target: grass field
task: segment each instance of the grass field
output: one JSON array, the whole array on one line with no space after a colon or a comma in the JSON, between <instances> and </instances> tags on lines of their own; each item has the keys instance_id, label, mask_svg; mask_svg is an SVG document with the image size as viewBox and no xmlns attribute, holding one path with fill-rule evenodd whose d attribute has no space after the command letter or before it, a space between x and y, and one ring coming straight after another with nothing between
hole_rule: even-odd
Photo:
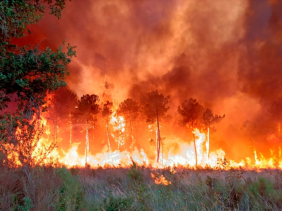
<instances>
[{"instance_id":1,"label":"grass field","mask_svg":"<svg viewBox=\"0 0 282 211\"><path fill-rule=\"evenodd\" d=\"M110 168L104 169L76 168L68 169L64 168L40 167L36 167L32 168L24 167L17 169L0 168L0 209L4 211L9 210L18 210L20 211L37 210L41 211L46 210L67 211L78 210L105 210L109 211L120 210L229 210L282 210L282 171L277 169L249 170L222 170L202 169L194 170L182 168L176 168L174 172L169 169L160 169L144 168L133 165L131 168ZM157 178L165 177L170 185L156 184L152 174Z\"/></svg>"}]
</instances>

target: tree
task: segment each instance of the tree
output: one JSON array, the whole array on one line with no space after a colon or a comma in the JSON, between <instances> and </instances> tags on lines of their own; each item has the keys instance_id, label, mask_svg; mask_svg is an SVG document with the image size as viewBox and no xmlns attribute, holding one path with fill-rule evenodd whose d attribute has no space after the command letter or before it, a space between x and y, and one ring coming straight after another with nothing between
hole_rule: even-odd
<instances>
[{"instance_id":1,"label":"tree","mask_svg":"<svg viewBox=\"0 0 282 211\"><path fill-rule=\"evenodd\" d=\"M120 103L119 107L117 111L117 114L122 116L125 118L126 122L128 122L130 127L131 135L131 147L133 147L134 141L133 128L133 123L136 119L139 113L140 107L140 105L135 101L129 98Z\"/></svg>"},{"instance_id":2,"label":"tree","mask_svg":"<svg viewBox=\"0 0 282 211\"><path fill-rule=\"evenodd\" d=\"M46 94L66 85L64 79L69 74L68 69L68 65L71 61L72 56L75 56L74 48L68 44L67 48L67 52L63 52L63 47L53 51L49 47L44 50L40 50L38 46L32 47L31 45L19 47L11 41L15 38L19 39L31 32L27 29L29 25L36 23L43 17L45 6L49 6L50 13L60 18L65 5L66 0L56 0L52 1L46 0L9 0L0 2L0 18L1 22L0 41L0 111L7 107L12 98L16 98L18 110L0 116L0 138L1 144L10 143L16 145L21 141L29 140L22 136L20 141L16 136L16 131L20 131L26 128L35 129L33 126L34 122L33 118L40 119L40 112L45 111L48 107L44 107ZM24 133L28 136L28 133Z\"/></svg>"},{"instance_id":3,"label":"tree","mask_svg":"<svg viewBox=\"0 0 282 211\"><path fill-rule=\"evenodd\" d=\"M209 159L209 153L210 137L210 127L214 124L219 123L225 116L226 115L221 116L217 115L214 115L211 109L207 108L206 108L203 114L202 119L203 117L203 122L207 129L207 156Z\"/></svg>"},{"instance_id":4,"label":"tree","mask_svg":"<svg viewBox=\"0 0 282 211\"><path fill-rule=\"evenodd\" d=\"M157 161L159 164L160 150L161 141L160 128L160 122L166 115L170 107L166 107L169 101L170 96L166 96L166 97L162 94L157 92L159 91L158 90L147 93L146 100L144 103L143 111L147 118L147 123L152 123L157 122L157 135L158 133L157 142Z\"/></svg>"},{"instance_id":5,"label":"tree","mask_svg":"<svg viewBox=\"0 0 282 211\"><path fill-rule=\"evenodd\" d=\"M53 105L49 111L48 113L50 118L55 119L58 123L59 124L69 124L69 130L65 127L61 128L67 130L66 132L69 132L70 138L70 145L72 142L72 114L74 111L76 105L77 107L78 102L78 98L76 94L67 87L64 87L54 92L53 101Z\"/></svg>"},{"instance_id":6,"label":"tree","mask_svg":"<svg viewBox=\"0 0 282 211\"><path fill-rule=\"evenodd\" d=\"M80 98L82 99L78 101L78 105L76 110L73 115L73 118L76 119L84 121L85 121L86 128L85 126L86 136L85 155L85 164L87 164L87 156L89 149L89 142L88 127L89 123L90 123L94 124L97 119L97 115L100 111L99 104L98 105L99 99L100 98L96 95L92 95L86 94L88 95L84 95Z\"/></svg>"},{"instance_id":7,"label":"tree","mask_svg":"<svg viewBox=\"0 0 282 211\"><path fill-rule=\"evenodd\" d=\"M106 122L107 137L108 141L108 148L110 152L111 150L110 139L109 132L109 128L110 116L111 116L113 112L112 109L113 103L108 101L104 104L102 111L102 115Z\"/></svg>"},{"instance_id":8,"label":"tree","mask_svg":"<svg viewBox=\"0 0 282 211\"><path fill-rule=\"evenodd\" d=\"M182 117L182 118L180 121L181 124L190 128L193 130L194 129L202 126L202 116L204 109L204 107L198 103L196 99L194 99L190 98L189 100L185 100L178 108L178 111ZM195 134L193 134L194 144L195 157L196 163L196 168L198 163L196 144Z\"/></svg>"},{"instance_id":9,"label":"tree","mask_svg":"<svg viewBox=\"0 0 282 211\"><path fill-rule=\"evenodd\" d=\"M41 104L39 105L45 104L43 100L46 95L47 91L57 90L60 86L67 86L64 80L65 76L69 74L67 66L71 61L71 57L75 56L74 47L67 45L68 52L64 53L61 46L59 49L52 52L50 48L47 47L43 52L37 47L33 48L25 46L21 47L12 44L11 39L14 38L20 38L26 35L25 33L28 25L38 22L43 15L46 2L50 5L51 13L60 18L62 10L65 6L65 0L57 0L53 3L47 0L40 0L36 1L30 0L14 0L12 1L1 1L0 6L1 15L0 50L0 67L1 71L0 78L0 92L1 96L0 105L0 109L7 107L7 104L10 100L10 95L17 94L21 107L27 101L31 99L36 100Z\"/></svg>"}]
</instances>

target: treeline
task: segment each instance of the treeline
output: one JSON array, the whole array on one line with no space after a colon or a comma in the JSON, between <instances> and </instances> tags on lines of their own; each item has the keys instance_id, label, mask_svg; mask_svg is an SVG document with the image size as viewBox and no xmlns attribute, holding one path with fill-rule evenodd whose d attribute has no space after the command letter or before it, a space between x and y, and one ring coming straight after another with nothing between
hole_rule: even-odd
<instances>
[{"instance_id":1,"label":"treeline","mask_svg":"<svg viewBox=\"0 0 282 211\"><path fill-rule=\"evenodd\" d=\"M161 146L163 141L161 127L165 122L170 121L172 117L169 114L169 104L170 96L166 96L159 92L158 90L146 93L146 96L142 102L140 102L130 98L126 99L117 105L110 101L102 102L98 96L94 94L90 95L88 94L84 95L78 100L72 92L66 89L65 88L64 94L60 93L54 97L54 117L61 117L63 112L71 125L83 125L86 137L85 144L85 155L87 156L89 149L89 127L94 131L97 125L103 125L107 135L107 140L108 150L111 151L112 149L110 138L112 132L116 134L115 139L118 143L118 149L127 134L131 149L134 145L136 135L136 126L141 122L146 122L147 125L156 125L156 149L157 153L156 158L157 162L160 162L160 158ZM186 100L180 105L178 107L178 112L181 118L177 120L179 122L179 126L185 127L192 132L196 128L207 131L207 140L209 143L210 131L214 131L214 125L222 120L226 116L224 115L220 116L213 113L211 109L203 106L195 99L190 98ZM114 111L115 113L115 118L121 118L110 124L110 122ZM194 139L194 146L197 165L197 152L195 140L195 136L193 133ZM112 127L116 127L113 124L120 128L114 131L110 131ZM57 103L66 105L66 101L69 106L63 107ZM122 124L125 124L127 129L124 132L125 128Z\"/></svg>"},{"instance_id":2,"label":"treeline","mask_svg":"<svg viewBox=\"0 0 282 211\"><path fill-rule=\"evenodd\" d=\"M176 113L170 109L170 97L159 92L159 90L148 92L145 96L142 101L129 98L119 103L101 100L98 95L85 95L78 99L75 94L66 88L62 88L55 96L53 109L55 109L54 118L60 117L65 112L64 118L70 123L71 121L73 125L80 124L85 128L86 141L85 154L89 149L89 141L88 128L93 133L97 127L100 131L104 131L109 152L116 149L112 141L116 141L118 149L122 146L126 139L126 145L132 148L137 141L135 140L153 128L156 136L151 139L143 135L142 142L156 142L156 159L159 163L161 148L165 138L163 134L164 130L167 133L169 122L174 122L173 128L177 128L181 127L185 130L192 132L196 128L205 132L207 136L207 146L209 146L211 133L215 132L215 125L223 119L226 115L217 115L209 108L202 105L197 100L192 98L185 100L178 106L177 111L178 115L170 116L169 114ZM258 144L266 141L265 138L267 134L276 134L279 139L281 133L280 124L282 113L282 101L274 101L266 110L268 114L263 121L249 120L242 122L242 125L230 132L228 141L233 136L240 134L238 141L249 141L248 145L251 150L258 150ZM193 137L196 163L198 164L197 152L195 140L196 136L192 133ZM110 123L113 112L115 112L116 117L123 116L122 120L117 118L115 121ZM263 130L262 124L268 124L267 130ZM125 127L117 126L122 124L125 123ZM94 143L94 134L91 142ZM210 149L206 149L208 154ZM151 128L147 127L151 124Z\"/></svg>"}]
</instances>

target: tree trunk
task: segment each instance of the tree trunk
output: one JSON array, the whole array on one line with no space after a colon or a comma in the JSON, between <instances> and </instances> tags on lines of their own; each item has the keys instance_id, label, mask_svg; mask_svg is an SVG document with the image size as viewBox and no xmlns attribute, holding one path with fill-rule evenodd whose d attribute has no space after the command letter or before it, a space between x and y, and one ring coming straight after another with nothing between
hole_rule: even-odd
<instances>
[{"instance_id":1,"label":"tree trunk","mask_svg":"<svg viewBox=\"0 0 282 211\"><path fill-rule=\"evenodd\" d=\"M94 146L95 134L95 123L93 123L93 142L92 140L93 144Z\"/></svg>"},{"instance_id":2,"label":"tree trunk","mask_svg":"<svg viewBox=\"0 0 282 211\"><path fill-rule=\"evenodd\" d=\"M108 120L106 124L107 131L108 145L109 151L111 151L110 141L109 136L108 124Z\"/></svg>"},{"instance_id":3,"label":"tree trunk","mask_svg":"<svg viewBox=\"0 0 282 211\"><path fill-rule=\"evenodd\" d=\"M88 126L88 120L86 120L86 139L85 154L85 166L87 166L87 159L89 148L89 141Z\"/></svg>"},{"instance_id":4,"label":"tree trunk","mask_svg":"<svg viewBox=\"0 0 282 211\"><path fill-rule=\"evenodd\" d=\"M196 164L196 169L197 167L198 162L197 159L197 152L196 143L195 134L193 134L194 142L195 158Z\"/></svg>"},{"instance_id":5,"label":"tree trunk","mask_svg":"<svg viewBox=\"0 0 282 211\"><path fill-rule=\"evenodd\" d=\"M72 142L72 125L71 116L71 112L70 114L70 145Z\"/></svg>"},{"instance_id":6,"label":"tree trunk","mask_svg":"<svg viewBox=\"0 0 282 211\"><path fill-rule=\"evenodd\" d=\"M53 121L54 125L54 137L56 144L57 142L57 123L54 119Z\"/></svg>"},{"instance_id":7,"label":"tree trunk","mask_svg":"<svg viewBox=\"0 0 282 211\"><path fill-rule=\"evenodd\" d=\"M209 160L209 153L210 139L210 129L208 126L207 139L206 147L207 149L207 157Z\"/></svg>"},{"instance_id":8,"label":"tree trunk","mask_svg":"<svg viewBox=\"0 0 282 211\"><path fill-rule=\"evenodd\" d=\"M133 128L131 120L130 121L131 134L131 138L132 144L131 142L131 147L132 149L134 145L133 132Z\"/></svg>"},{"instance_id":9,"label":"tree trunk","mask_svg":"<svg viewBox=\"0 0 282 211\"><path fill-rule=\"evenodd\" d=\"M158 138L157 153L157 163L159 163L160 149L160 144L161 140L160 136L159 121L159 116L157 111L157 122L158 134Z\"/></svg>"}]
</instances>

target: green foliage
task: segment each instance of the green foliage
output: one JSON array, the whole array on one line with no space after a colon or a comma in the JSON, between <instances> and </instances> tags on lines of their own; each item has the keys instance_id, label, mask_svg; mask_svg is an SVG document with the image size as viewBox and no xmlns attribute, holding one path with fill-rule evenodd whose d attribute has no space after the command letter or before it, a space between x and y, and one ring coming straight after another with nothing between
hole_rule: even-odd
<instances>
[{"instance_id":1,"label":"green foliage","mask_svg":"<svg viewBox=\"0 0 282 211\"><path fill-rule=\"evenodd\" d=\"M22 199L20 203L19 200L18 194L14 194L12 197L12 206L11 211L32 211L30 210L34 207L31 199L27 197L24 197L23 200Z\"/></svg>"},{"instance_id":2,"label":"green foliage","mask_svg":"<svg viewBox=\"0 0 282 211\"><path fill-rule=\"evenodd\" d=\"M45 159L55 146L55 143L45 147L47 154L42 151L36 160L31 155L36 148L43 129L37 124L41 113L47 110L45 98L47 94L61 87L66 86L65 77L69 75L68 66L73 56L76 56L75 47L68 44L65 53L62 46L56 50L52 50L48 47L44 50L40 50L39 46L26 46L20 47L10 42L14 38L21 38L26 35L26 32L30 33L28 26L37 22L43 17L45 6L49 6L51 15L52 14L59 18L65 6L65 0L56 0L52 1L48 0L6 0L0 2L0 23L1 21L0 39L0 111L8 106L8 102L14 97L17 104L17 110L0 116L0 149L6 158L10 155L16 153L21 164L31 166L37 165ZM10 160L4 163L9 165ZM22 131L17 134L16 131Z\"/></svg>"},{"instance_id":3,"label":"green foliage","mask_svg":"<svg viewBox=\"0 0 282 211\"><path fill-rule=\"evenodd\" d=\"M142 184L144 181L144 177L141 170L139 166L137 166L137 165L132 159L132 163L133 163L130 168L130 170L129 170L127 175L131 182L138 183L138 184Z\"/></svg>"},{"instance_id":4,"label":"green foliage","mask_svg":"<svg viewBox=\"0 0 282 211\"><path fill-rule=\"evenodd\" d=\"M54 205L54 209L60 211L77 211L82 210L83 206L83 203L84 191L79 181L77 176L73 177L71 173L64 167L58 170L59 175L63 181L63 184L58 191L59 197L59 201Z\"/></svg>"},{"instance_id":5,"label":"green foliage","mask_svg":"<svg viewBox=\"0 0 282 211\"><path fill-rule=\"evenodd\" d=\"M39 0L35 1L29 0L6 0L0 2L0 6L1 14L0 19L2 24L1 28L2 32L1 34L1 38L19 37L23 36L28 25L33 24L39 21L43 17L45 6L49 5L50 10L50 14L52 14L59 18L61 17L62 9L64 9L66 0L57 0L53 1L47 0Z\"/></svg>"},{"instance_id":6,"label":"green foliage","mask_svg":"<svg viewBox=\"0 0 282 211\"><path fill-rule=\"evenodd\" d=\"M0 47L0 55L3 59L0 60L0 92L5 98L13 94L17 94L20 109L32 98L41 105L45 103L44 99L47 93L58 89L59 87L66 86L65 76L69 74L67 65L71 62L71 58L63 52L61 48L53 52L48 48L43 51L41 51L36 47L32 49L21 48L15 47L13 52L1 50L1 46ZM2 108L6 107L7 100L2 100ZM2 48L6 48L3 45Z\"/></svg>"},{"instance_id":7,"label":"green foliage","mask_svg":"<svg viewBox=\"0 0 282 211\"><path fill-rule=\"evenodd\" d=\"M30 172L32 175L25 173L25 170L3 170L0 166L0 204L1 210L27 211L30 210L53 210L57 211L64 210L130 210L139 211L156 210L272 210L277 211L282 209L282 187L276 185L276 178L281 181L281 170L263 170L259 173L255 171L250 171L234 170L230 171L216 170L212 171L208 170L194 171L187 169L178 168L176 173L177 183L168 186L155 184L150 176L151 169L140 169L133 164L131 169L104 169L96 170L96 177L83 173L83 169L74 177L69 170L62 168L58 169L38 168L32 168ZM108 177L120 179L120 185L110 185L107 181ZM135 181L140 176L128 176L131 175L137 175L140 170L143 176L143 183Z\"/></svg>"},{"instance_id":8,"label":"green foliage","mask_svg":"<svg viewBox=\"0 0 282 211\"><path fill-rule=\"evenodd\" d=\"M131 207L133 202L132 198L123 198L119 197L115 198L110 190L109 194L109 198L105 198L103 201L103 205L102 206L103 210L110 211L115 211L124 210L124 211L128 210L132 210Z\"/></svg>"},{"instance_id":9,"label":"green foliage","mask_svg":"<svg viewBox=\"0 0 282 211\"><path fill-rule=\"evenodd\" d=\"M52 91L66 85L64 81L65 75L68 75L67 66L71 60L70 58L75 55L74 47L68 44L66 53L63 52L61 46L58 50L52 51L48 48L41 52L37 47L33 49L29 47L21 47L11 44L11 38L15 37L20 38L24 36L28 25L38 22L43 15L46 4L49 5L52 14L60 18L62 9L65 7L65 0L57 0L53 1L43 0L33 1L29 0L25 1L21 0L9 0L0 2L0 9L1 13L0 18L2 25L1 24L0 43L0 71L0 91L1 95L0 108L4 108L10 94L17 93L18 97L23 98L29 99L31 95L35 98L39 96L39 100L42 100L47 91Z\"/></svg>"},{"instance_id":10,"label":"green foliage","mask_svg":"<svg viewBox=\"0 0 282 211\"><path fill-rule=\"evenodd\" d=\"M259 177L257 181L250 185L250 190L253 194L253 195L257 197L258 196L269 196L274 190L274 188L272 182L266 178L262 177Z\"/></svg>"}]
</instances>

